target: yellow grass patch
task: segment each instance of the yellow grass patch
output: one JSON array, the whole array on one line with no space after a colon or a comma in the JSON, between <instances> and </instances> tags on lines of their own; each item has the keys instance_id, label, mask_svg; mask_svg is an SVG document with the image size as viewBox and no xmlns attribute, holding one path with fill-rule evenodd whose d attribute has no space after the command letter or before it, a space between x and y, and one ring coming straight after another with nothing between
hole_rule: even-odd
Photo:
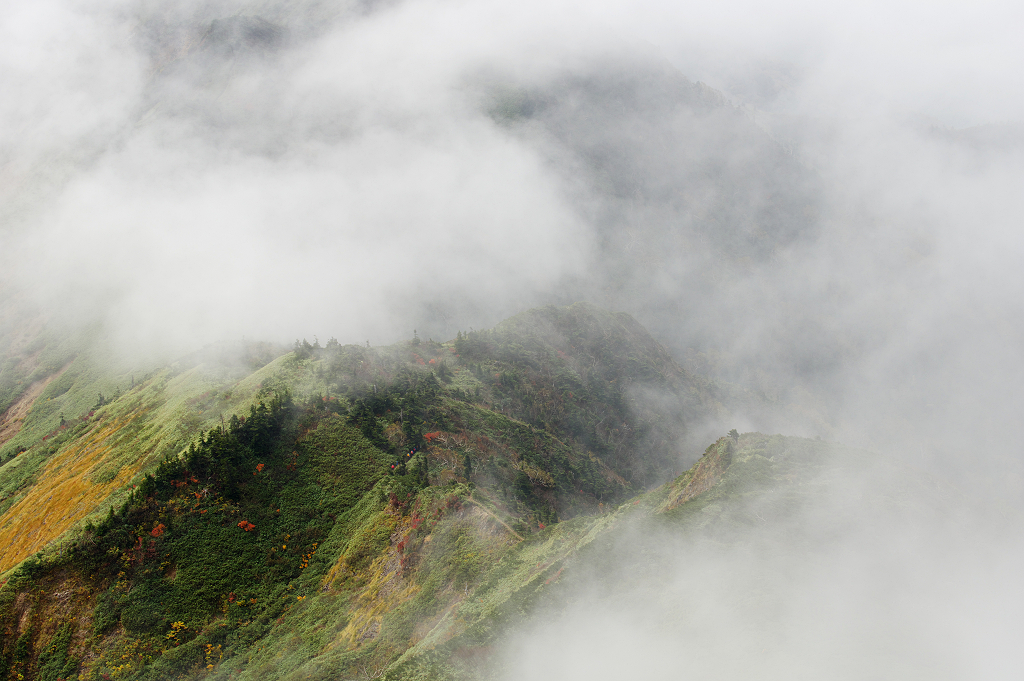
<instances>
[{"instance_id":1,"label":"yellow grass patch","mask_svg":"<svg viewBox=\"0 0 1024 681\"><path fill-rule=\"evenodd\" d=\"M393 545L389 550L375 560L365 571L370 580L354 600L351 617L347 625L326 648L331 649L341 645L351 648L377 637L381 624L386 614L408 600L418 591L419 587L402 577L401 555ZM412 525L407 519L396 528L396 535L405 534ZM341 557L332 572L337 574L339 570L345 570L344 557Z\"/></svg>"},{"instance_id":2,"label":"yellow grass patch","mask_svg":"<svg viewBox=\"0 0 1024 681\"><path fill-rule=\"evenodd\" d=\"M358 598L349 623L339 634L335 642L327 646L329 650L339 643L345 643L350 647L354 647L365 641L376 638L385 615L412 597L420 589L416 585L408 582L401 577L398 557L385 555L377 559L370 568L372 576L370 582Z\"/></svg>"},{"instance_id":3,"label":"yellow grass patch","mask_svg":"<svg viewBox=\"0 0 1024 681\"><path fill-rule=\"evenodd\" d=\"M109 439L128 423L130 419L125 421L114 420L99 428L54 456L39 475L37 481L23 498L0 518L0 572L6 571L59 536L92 511L112 492L126 483L136 472L135 467L124 467L111 482L99 484L91 482L90 476L103 462L110 449Z\"/></svg>"}]
</instances>

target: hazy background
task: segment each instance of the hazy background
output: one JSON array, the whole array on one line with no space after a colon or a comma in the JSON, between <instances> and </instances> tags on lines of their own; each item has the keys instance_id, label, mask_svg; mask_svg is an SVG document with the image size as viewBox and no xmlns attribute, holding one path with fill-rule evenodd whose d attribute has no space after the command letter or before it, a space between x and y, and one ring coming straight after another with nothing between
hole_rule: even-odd
<instances>
[{"instance_id":1,"label":"hazy background","mask_svg":"<svg viewBox=\"0 0 1024 681\"><path fill-rule=\"evenodd\" d=\"M1018 4L727 2L714 4L586 2L63 2L55 0L0 9L0 289L7 300L30 299L54 324L99 323L121 348L174 355L218 339L312 339L383 343L419 334L444 339L534 305L584 299L635 315L692 370L747 386L776 409L736 414L736 428L814 435L875 447L975 495L995 494L1019 511L1024 330L1024 95L1024 12ZM1015 533L994 532L982 543L994 556L990 563L954 562L963 582L1003 584L1020 545ZM833 582L832 553L805 582L832 594L877 584L870 570ZM924 549L912 553L904 579L936 569L942 526L922 528ZM1020 597L994 588L973 599L968 588L956 603L979 604L975 619L1002 616L984 605ZM940 590L926 588L911 597L906 616L923 625ZM797 633L814 629L815 618L798 608L780 619ZM855 608L845 621L858 631L885 615ZM882 555L858 534L838 554ZM720 556L686 570L709 570L744 559ZM603 649L600 636L578 643L583 659ZM775 571L787 554L750 565ZM902 543L905 528L884 537L885 545ZM1021 632L1014 618L990 630ZM938 613L952 622L960 606Z\"/></svg>"},{"instance_id":2,"label":"hazy background","mask_svg":"<svg viewBox=\"0 0 1024 681\"><path fill-rule=\"evenodd\" d=\"M788 430L879 443L912 429L957 450L1015 428L1020 404L1022 162L1020 9L1013 5L721 3L711 7L664 3L254 2L54 2L3 9L0 126L1 255L4 287L34 299L54 321L99 322L127 349L175 354L218 339L338 338L343 342L391 342L412 332L449 339L460 328L482 328L531 305L584 299L632 313L692 369L753 387L768 400L807 414L785 424ZM740 428L775 428L758 415L739 416Z\"/></svg>"}]
</instances>

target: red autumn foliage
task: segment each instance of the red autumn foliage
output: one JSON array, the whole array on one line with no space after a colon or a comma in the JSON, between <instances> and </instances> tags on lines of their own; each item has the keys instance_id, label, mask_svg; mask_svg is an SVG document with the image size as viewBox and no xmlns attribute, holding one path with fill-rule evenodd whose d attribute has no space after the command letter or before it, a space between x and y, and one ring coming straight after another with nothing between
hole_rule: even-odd
<instances>
[{"instance_id":1,"label":"red autumn foliage","mask_svg":"<svg viewBox=\"0 0 1024 681\"><path fill-rule=\"evenodd\" d=\"M435 432L431 432L424 434L424 438L429 442L433 442L433 440L437 438L442 434L439 430Z\"/></svg>"},{"instance_id":2,"label":"red autumn foliage","mask_svg":"<svg viewBox=\"0 0 1024 681\"><path fill-rule=\"evenodd\" d=\"M255 525L245 520L243 520L238 523L238 527L242 529L247 532L249 532L255 529Z\"/></svg>"},{"instance_id":3,"label":"red autumn foliage","mask_svg":"<svg viewBox=\"0 0 1024 681\"><path fill-rule=\"evenodd\" d=\"M160 537L164 533L165 529L165 524L160 523L149 533L154 537Z\"/></svg>"},{"instance_id":4,"label":"red autumn foliage","mask_svg":"<svg viewBox=\"0 0 1024 681\"><path fill-rule=\"evenodd\" d=\"M389 495L389 503L391 507L399 511L401 511L408 507L409 503L407 499L403 501L392 491Z\"/></svg>"},{"instance_id":5,"label":"red autumn foliage","mask_svg":"<svg viewBox=\"0 0 1024 681\"><path fill-rule=\"evenodd\" d=\"M265 465L264 463L258 463L256 467L256 471L254 472L254 476L261 472L264 469Z\"/></svg>"}]
</instances>

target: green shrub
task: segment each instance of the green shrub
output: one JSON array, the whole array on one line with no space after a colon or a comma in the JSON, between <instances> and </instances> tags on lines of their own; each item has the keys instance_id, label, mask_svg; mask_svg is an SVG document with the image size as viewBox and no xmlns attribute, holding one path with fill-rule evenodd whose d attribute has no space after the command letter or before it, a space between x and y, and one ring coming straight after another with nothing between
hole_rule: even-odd
<instances>
[{"instance_id":1,"label":"green shrub","mask_svg":"<svg viewBox=\"0 0 1024 681\"><path fill-rule=\"evenodd\" d=\"M75 629L73 622L65 622L58 629L50 642L39 655L38 664L38 678L42 681L56 681L73 678L78 666L78 660L69 654L69 649Z\"/></svg>"}]
</instances>

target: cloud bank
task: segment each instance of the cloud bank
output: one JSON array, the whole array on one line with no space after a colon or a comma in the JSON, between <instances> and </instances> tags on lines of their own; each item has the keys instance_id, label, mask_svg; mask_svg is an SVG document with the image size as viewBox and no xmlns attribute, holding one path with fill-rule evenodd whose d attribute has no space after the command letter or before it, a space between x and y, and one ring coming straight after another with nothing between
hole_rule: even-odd
<instances>
[{"instance_id":1,"label":"cloud bank","mask_svg":"<svg viewBox=\"0 0 1024 681\"><path fill-rule=\"evenodd\" d=\"M451 337L458 328L483 327L527 306L582 298L632 313L693 368L747 386L774 409L736 413L737 427L824 436L877 447L909 464L930 468L973 494L998 494L1016 514L1021 498L1020 414L1024 405L1024 193L1024 101L1019 6L1000 4L729 2L706 6L610 2L166 3L157 8L129 1L86 4L51 0L0 9L0 284L33 300L55 322L103 325L123 346L179 352L221 338L337 337L343 342L390 342L413 333ZM875 539L856 532L799 583L781 577L771 585L794 612L777 613L778 625L804 635L821 601L836 624L792 655L762 661L791 672L798 657L809 675L829 668L845 622L883 622L882 611L845 616L840 592L875 594L887 578L903 586L947 558L965 589L943 606L939 579L926 584L900 613L917 639L869 641L883 660L915 661L891 646L945 659L928 644L933 622L958 636L1002 642L1020 626L998 601L1020 602L1008 584L1020 541L1000 532L956 545L990 555L992 573L970 559L940 553L942 526L934 525L903 567L851 569L847 558L887 556L913 533L903 526ZM682 624L664 639L648 617L663 605L623 612L574 613L537 635L561 641L583 670L592 653L635 636L599 673L668 672ZM710 613L758 572L785 573L792 558L784 549L765 558L719 554L679 569L679 585L727 565L748 565L715 578L696 606ZM1019 666L1003 645L979 642L947 669L992 679ZM735 626L729 605L697 641ZM719 677L751 672L742 656ZM641 666L627 651L640 647L653 666ZM544 678L528 661L523 677Z\"/></svg>"}]
</instances>

